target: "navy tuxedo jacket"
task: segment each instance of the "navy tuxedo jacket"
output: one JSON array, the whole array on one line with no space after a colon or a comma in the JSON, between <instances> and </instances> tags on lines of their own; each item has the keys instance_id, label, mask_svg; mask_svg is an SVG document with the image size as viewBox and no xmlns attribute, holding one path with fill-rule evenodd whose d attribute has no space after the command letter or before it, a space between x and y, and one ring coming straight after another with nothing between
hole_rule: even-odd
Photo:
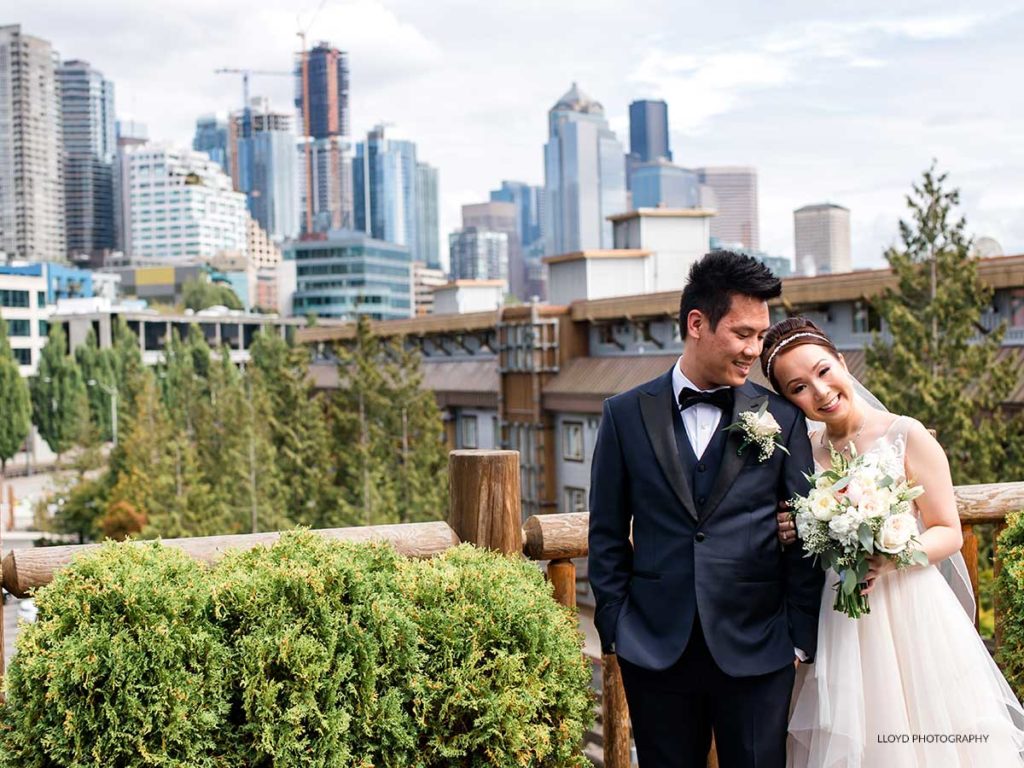
<instances>
[{"instance_id":1,"label":"navy tuxedo jacket","mask_svg":"<svg viewBox=\"0 0 1024 768\"><path fill-rule=\"evenodd\" d=\"M589 577L597 602L595 620L604 653L613 651L634 664L653 670L665 669L678 660L686 647L697 613L712 657L727 675L741 677L770 673L794 661L794 646L813 658L824 573L797 543L783 549L777 541L777 502L810 490L804 474L812 471L813 459L803 414L785 399L750 382L736 389L733 414L723 413L720 430L737 420L740 412L758 409L764 401L781 427L781 438L789 453L779 450L762 463L756 444L737 452L744 437L737 431L729 431L709 496L696 503L686 467L688 446L680 445L681 420L676 411L671 370L656 379L605 401L593 459L590 496Z\"/></svg>"}]
</instances>

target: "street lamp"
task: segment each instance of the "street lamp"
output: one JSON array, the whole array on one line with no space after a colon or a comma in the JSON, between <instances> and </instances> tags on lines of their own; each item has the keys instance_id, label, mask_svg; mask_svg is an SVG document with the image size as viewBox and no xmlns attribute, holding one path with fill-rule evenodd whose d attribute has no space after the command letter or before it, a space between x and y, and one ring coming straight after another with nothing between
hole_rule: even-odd
<instances>
[{"instance_id":1,"label":"street lamp","mask_svg":"<svg viewBox=\"0 0 1024 768\"><path fill-rule=\"evenodd\" d=\"M98 386L111 398L112 437L114 446L116 446L118 441L118 427L117 404L118 392L116 387L111 387L94 379L89 379L87 383L90 387Z\"/></svg>"}]
</instances>

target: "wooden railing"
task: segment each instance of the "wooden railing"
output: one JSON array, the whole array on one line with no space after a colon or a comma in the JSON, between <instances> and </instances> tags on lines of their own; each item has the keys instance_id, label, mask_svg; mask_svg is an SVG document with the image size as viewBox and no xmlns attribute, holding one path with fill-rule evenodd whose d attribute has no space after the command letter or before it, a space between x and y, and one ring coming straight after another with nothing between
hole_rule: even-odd
<instances>
[{"instance_id":1,"label":"wooden railing","mask_svg":"<svg viewBox=\"0 0 1024 768\"><path fill-rule=\"evenodd\" d=\"M378 540L389 542L401 554L419 559L432 556L463 542L547 563L547 574L558 602L571 608L576 606L576 571L573 559L587 556L589 513L539 515L520 522L519 454L514 451L453 451L449 458L449 521L321 530L316 533L332 539L355 541ZM1001 531L1007 512L1024 508L1024 482L957 487L956 495L964 530L963 551L977 599L978 593L976 525L994 525ZM78 545L10 551L2 560L2 585L19 598L46 584L77 555L99 545ZM606 654L602 659L602 708L604 768L630 768L629 716L616 657ZM280 533L257 534L164 540L165 545L178 547L203 563L214 563L226 550L271 545ZM0 676L3 671L3 625L0 621ZM713 749L708 766L718 765Z\"/></svg>"}]
</instances>

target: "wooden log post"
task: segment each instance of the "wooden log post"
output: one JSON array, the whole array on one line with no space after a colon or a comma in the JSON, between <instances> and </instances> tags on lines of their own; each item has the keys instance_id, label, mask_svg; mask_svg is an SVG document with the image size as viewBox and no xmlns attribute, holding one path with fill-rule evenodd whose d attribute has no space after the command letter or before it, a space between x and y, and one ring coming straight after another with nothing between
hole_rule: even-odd
<instances>
[{"instance_id":1,"label":"wooden log post","mask_svg":"<svg viewBox=\"0 0 1024 768\"><path fill-rule=\"evenodd\" d=\"M995 649L998 653L1002 640L1002 628L1000 598L1000 591L998 587L998 581L1001 571L1001 559L998 544L999 538L1006 527L1005 521L996 525L993 534L993 548L992 552L993 564L993 580L995 584L993 591L994 637Z\"/></svg>"},{"instance_id":2,"label":"wooden log post","mask_svg":"<svg viewBox=\"0 0 1024 768\"><path fill-rule=\"evenodd\" d=\"M962 527L963 540L961 552L964 558L971 584L972 591L975 601L975 610L974 623L977 630L979 626L979 601L978 550L978 543L973 524L965 523Z\"/></svg>"},{"instance_id":3,"label":"wooden log post","mask_svg":"<svg viewBox=\"0 0 1024 768\"><path fill-rule=\"evenodd\" d=\"M576 608L576 571L575 564L570 559L557 559L550 562L547 569L548 578L553 587L554 597L559 604L572 608Z\"/></svg>"},{"instance_id":4,"label":"wooden log post","mask_svg":"<svg viewBox=\"0 0 1024 768\"><path fill-rule=\"evenodd\" d=\"M615 654L603 654L602 659L602 720L604 747L604 760L605 768L631 768L630 734L630 719L619 665Z\"/></svg>"},{"instance_id":5,"label":"wooden log post","mask_svg":"<svg viewBox=\"0 0 1024 768\"><path fill-rule=\"evenodd\" d=\"M519 452L506 450L456 450L449 453L449 524L460 540L507 554L521 555L523 549L522 517L520 491Z\"/></svg>"}]
</instances>

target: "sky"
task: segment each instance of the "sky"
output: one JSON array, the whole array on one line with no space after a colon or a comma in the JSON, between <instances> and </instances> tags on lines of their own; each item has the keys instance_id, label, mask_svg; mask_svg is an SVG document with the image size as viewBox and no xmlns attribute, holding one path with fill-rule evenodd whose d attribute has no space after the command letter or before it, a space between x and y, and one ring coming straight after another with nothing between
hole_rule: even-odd
<instances>
[{"instance_id":1,"label":"sky","mask_svg":"<svg viewBox=\"0 0 1024 768\"><path fill-rule=\"evenodd\" d=\"M859 2L635 0L306 0L5 0L3 23L20 23L24 32L50 40L63 59L85 59L115 82L117 115L147 123L151 139L189 145L197 116L241 107L241 77L213 73L219 66L289 72L303 29L311 42L324 40L350 53L352 132L357 139L378 122L390 123L392 135L417 141L419 158L440 169L442 243L459 222L461 204L484 201L503 178L542 184L547 112L574 81L603 105L610 123L628 151L628 103L639 98L667 100L674 161L683 166L750 165L758 169L761 245L769 253L793 257L793 210L807 204L830 201L850 208L854 268L883 266L885 248L895 243L911 186L934 160L960 194L970 233L996 238L1006 253L1024 253L1024 44L1024 0L954 3L943 0L863 0ZM251 90L279 109L291 108L294 84L289 76L253 76Z\"/></svg>"}]
</instances>

